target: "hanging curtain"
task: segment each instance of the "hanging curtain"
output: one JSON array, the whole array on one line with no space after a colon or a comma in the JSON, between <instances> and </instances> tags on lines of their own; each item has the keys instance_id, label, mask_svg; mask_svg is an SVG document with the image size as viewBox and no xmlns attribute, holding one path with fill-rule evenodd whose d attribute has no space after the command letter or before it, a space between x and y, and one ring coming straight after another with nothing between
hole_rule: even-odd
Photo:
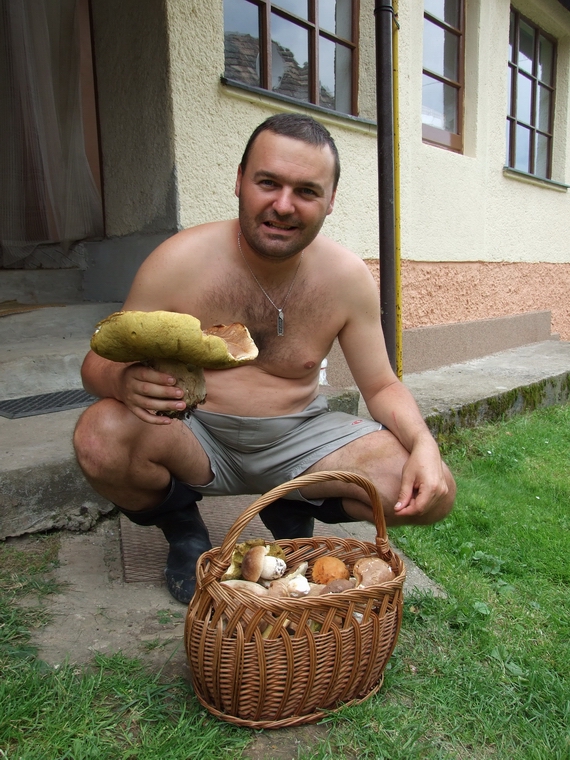
<instances>
[{"instance_id":1,"label":"hanging curtain","mask_svg":"<svg viewBox=\"0 0 570 760\"><path fill-rule=\"evenodd\" d=\"M80 41L81 37L81 0L0 0L0 266L10 265L26 257L40 244L62 243L64 248L79 240L103 236L103 223L101 195L86 154L80 69L82 61Z\"/></svg>"}]
</instances>

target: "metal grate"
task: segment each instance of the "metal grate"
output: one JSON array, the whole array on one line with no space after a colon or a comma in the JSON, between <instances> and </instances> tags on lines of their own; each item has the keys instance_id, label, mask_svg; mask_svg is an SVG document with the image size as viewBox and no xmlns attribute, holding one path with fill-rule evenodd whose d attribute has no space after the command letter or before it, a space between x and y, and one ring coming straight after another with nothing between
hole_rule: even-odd
<instances>
[{"instance_id":1,"label":"metal grate","mask_svg":"<svg viewBox=\"0 0 570 760\"><path fill-rule=\"evenodd\" d=\"M79 390L71 390L37 395L8 400L0 401L0 415L10 419L34 416L87 406L96 401L95 397L81 389Z\"/></svg>"}]
</instances>

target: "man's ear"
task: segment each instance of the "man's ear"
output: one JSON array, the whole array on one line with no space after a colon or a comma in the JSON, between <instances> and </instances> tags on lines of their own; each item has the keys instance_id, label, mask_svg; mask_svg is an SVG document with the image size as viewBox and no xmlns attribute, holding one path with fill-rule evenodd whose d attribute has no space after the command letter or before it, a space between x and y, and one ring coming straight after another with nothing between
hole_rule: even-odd
<instances>
[{"instance_id":1,"label":"man's ear","mask_svg":"<svg viewBox=\"0 0 570 760\"><path fill-rule=\"evenodd\" d=\"M335 199L336 195L336 187L331 197L329 205L326 214L329 215L332 213L334 206Z\"/></svg>"},{"instance_id":2,"label":"man's ear","mask_svg":"<svg viewBox=\"0 0 570 760\"><path fill-rule=\"evenodd\" d=\"M239 198L242 176L242 172L241 163L238 167L236 180L235 187L235 195Z\"/></svg>"}]
</instances>

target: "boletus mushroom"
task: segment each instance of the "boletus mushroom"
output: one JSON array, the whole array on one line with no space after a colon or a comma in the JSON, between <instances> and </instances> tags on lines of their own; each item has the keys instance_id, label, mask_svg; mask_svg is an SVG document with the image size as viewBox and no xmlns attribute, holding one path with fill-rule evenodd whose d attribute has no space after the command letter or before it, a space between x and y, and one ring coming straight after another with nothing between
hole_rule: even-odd
<instances>
[{"instance_id":1,"label":"boletus mushroom","mask_svg":"<svg viewBox=\"0 0 570 760\"><path fill-rule=\"evenodd\" d=\"M258 350L246 327L238 322L228 325L215 325L203 331L200 321L191 315L165 311L120 311L112 314L97 324L91 340L91 349L97 354L107 359L118 362L140 362L157 370L175 376L178 386L184 390L184 400L187 406L182 412L175 411L159 412L163 416L183 418L199 404L205 402L206 390L203 369L225 369L239 366L256 358Z\"/></svg>"},{"instance_id":2,"label":"boletus mushroom","mask_svg":"<svg viewBox=\"0 0 570 760\"><path fill-rule=\"evenodd\" d=\"M389 564L380 558L371 556L359 559L354 565L353 572L356 582L358 588L363 588L393 580L395 576L394 572Z\"/></svg>"}]
</instances>

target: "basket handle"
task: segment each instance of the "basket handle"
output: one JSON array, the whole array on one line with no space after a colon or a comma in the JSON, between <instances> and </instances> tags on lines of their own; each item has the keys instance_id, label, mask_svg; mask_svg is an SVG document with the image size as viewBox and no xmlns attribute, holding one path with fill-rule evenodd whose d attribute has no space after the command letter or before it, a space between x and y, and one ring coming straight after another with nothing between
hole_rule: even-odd
<instances>
[{"instance_id":1,"label":"basket handle","mask_svg":"<svg viewBox=\"0 0 570 760\"><path fill-rule=\"evenodd\" d=\"M237 540L247 525L262 509L289 492L325 481L336 480L360 486L369 496L371 503L377 535L377 543L381 543L387 540L386 523L380 497L373 483L368 479L354 473L343 471L322 471L307 475L301 476L277 486L260 497L243 511L238 517L226 535L214 564L218 567L224 566L224 571L229 565Z\"/></svg>"}]
</instances>

